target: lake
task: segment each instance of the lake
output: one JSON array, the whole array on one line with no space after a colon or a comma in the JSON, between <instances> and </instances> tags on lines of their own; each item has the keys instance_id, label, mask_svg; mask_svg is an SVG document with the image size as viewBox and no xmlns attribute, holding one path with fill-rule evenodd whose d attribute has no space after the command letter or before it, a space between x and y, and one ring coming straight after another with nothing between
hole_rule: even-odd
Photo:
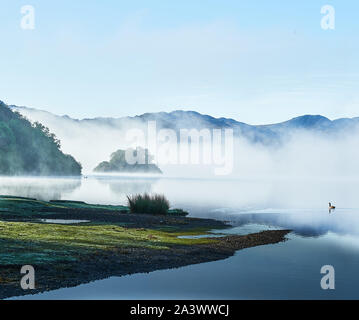
<instances>
[{"instance_id":1,"label":"lake","mask_svg":"<svg viewBox=\"0 0 359 320\"><path fill-rule=\"evenodd\" d=\"M233 180L229 179L184 179L165 177L88 176L87 178L0 178L0 194L30 197L46 200L77 200L100 204L125 204L127 194L149 192L163 193L168 197L173 207L178 207L190 211L190 216L215 218L230 222L234 226L226 233L245 234L268 229L289 229L293 230L285 243L257 247L238 251L234 256L224 260L179 268L121 277L114 277L71 288L65 288L31 296L21 297L21 299L359 299L359 278L357 274L359 267L359 206L356 202L359 183L357 179L278 179ZM336 290L323 290L320 285L321 277L320 270L323 265L332 265L335 269ZM329 212L327 208L330 201L337 205L337 210Z\"/></svg>"}]
</instances>

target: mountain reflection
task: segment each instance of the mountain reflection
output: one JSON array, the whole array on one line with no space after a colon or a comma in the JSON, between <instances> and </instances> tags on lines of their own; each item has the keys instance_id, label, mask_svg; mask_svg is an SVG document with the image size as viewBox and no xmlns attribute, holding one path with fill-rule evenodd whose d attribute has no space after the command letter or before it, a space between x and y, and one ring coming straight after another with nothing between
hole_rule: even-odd
<instances>
[{"instance_id":1,"label":"mountain reflection","mask_svg":"<svg viewBox=\"0 0 359 320\"><path fill-rule=\"evenodd\" d=\"M250 224L258 224L292 230L294 233L303 237L320 237L329 233L333 233L339 235L354 235L359 236L359 219L355 213L350 211L346 212L344 211L337 211L336 215L318 212L314 213L303 212L299 213L262 213L244 214L232 216L237 226L242 226Z\"/></svg>"}]
</instances>

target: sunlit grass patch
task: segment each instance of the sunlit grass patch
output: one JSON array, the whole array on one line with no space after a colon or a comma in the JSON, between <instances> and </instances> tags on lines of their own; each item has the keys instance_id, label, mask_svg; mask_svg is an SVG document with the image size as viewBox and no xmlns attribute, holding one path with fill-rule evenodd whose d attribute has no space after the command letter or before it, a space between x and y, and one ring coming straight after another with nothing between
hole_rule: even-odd
<instances>
[{"instance_id":1,"label":"sunlit grass patch","mask_svg":"<svg viewBox=\"0 0 359 320\"><path fill-rule=\"evenodd\" d=\"M53 244L62 244L68 246L83 248L104 250L122 247L143 247L157 249L163 249L172 244L183 244L204 243L200 240L193 241L189 239L178 239L178 235L187 235L187 232L181 233L174 233L148 229L142 229L126 228L114 225L70 225L44 224L21 222L0 222L0 239L5 240L31 241L39 243L39 242Z\"/></svg>"}]
</instances>

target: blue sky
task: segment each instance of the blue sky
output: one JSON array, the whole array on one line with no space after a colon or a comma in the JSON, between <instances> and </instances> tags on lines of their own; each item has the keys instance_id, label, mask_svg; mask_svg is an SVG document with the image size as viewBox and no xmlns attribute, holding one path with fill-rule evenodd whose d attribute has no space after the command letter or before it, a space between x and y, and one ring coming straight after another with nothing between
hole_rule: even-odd
<instances>
[{"instance_id":1,"label":"blue sky","mask_svg":"<svg viewBox=\"0 0 359 320\"><path fill-rule=\"evenodd\" d=\"M0 4L0 35L1 39L0 62L0 99L10 104L25 105L79 118L102 116L115 117L160 111L171 111L177 109L194 110L216 116L223 116L254 124L277 122L303 114L322 114L331 118L359 116L359 63L358 59L359 3L355 0L294 0L290 1L274 0L168 1L162 0L123 1L115 0L60 1L36 0L21 1L13 0L2 0ZM323 5L332 5L336 11L335 30L323 30L320 24L322 17L320 10ZM32 5L35 9L35 30L20 29L22 5Z\"/></svg>"}]
</instances>

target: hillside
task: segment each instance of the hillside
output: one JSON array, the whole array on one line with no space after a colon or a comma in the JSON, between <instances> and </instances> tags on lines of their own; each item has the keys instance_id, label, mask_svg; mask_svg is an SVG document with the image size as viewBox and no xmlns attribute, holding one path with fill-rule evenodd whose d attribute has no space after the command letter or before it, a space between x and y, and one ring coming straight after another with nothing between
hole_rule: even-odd
<instances>
[{"instance_id":1,"label":"hillside","mask_svg":"<svg viewBox=\"0 0 359 320\"><path fill-rule=\"evenodd\" d=\"M7 105L0 101L0 175L33 175L60 176L81 175L82 166L70 155L64 154L60 149L60 142L54 134L50 133L49 129L38 122L32 124L20 114L16 112L12 112Z\"/></svg>"}]
</instances>

